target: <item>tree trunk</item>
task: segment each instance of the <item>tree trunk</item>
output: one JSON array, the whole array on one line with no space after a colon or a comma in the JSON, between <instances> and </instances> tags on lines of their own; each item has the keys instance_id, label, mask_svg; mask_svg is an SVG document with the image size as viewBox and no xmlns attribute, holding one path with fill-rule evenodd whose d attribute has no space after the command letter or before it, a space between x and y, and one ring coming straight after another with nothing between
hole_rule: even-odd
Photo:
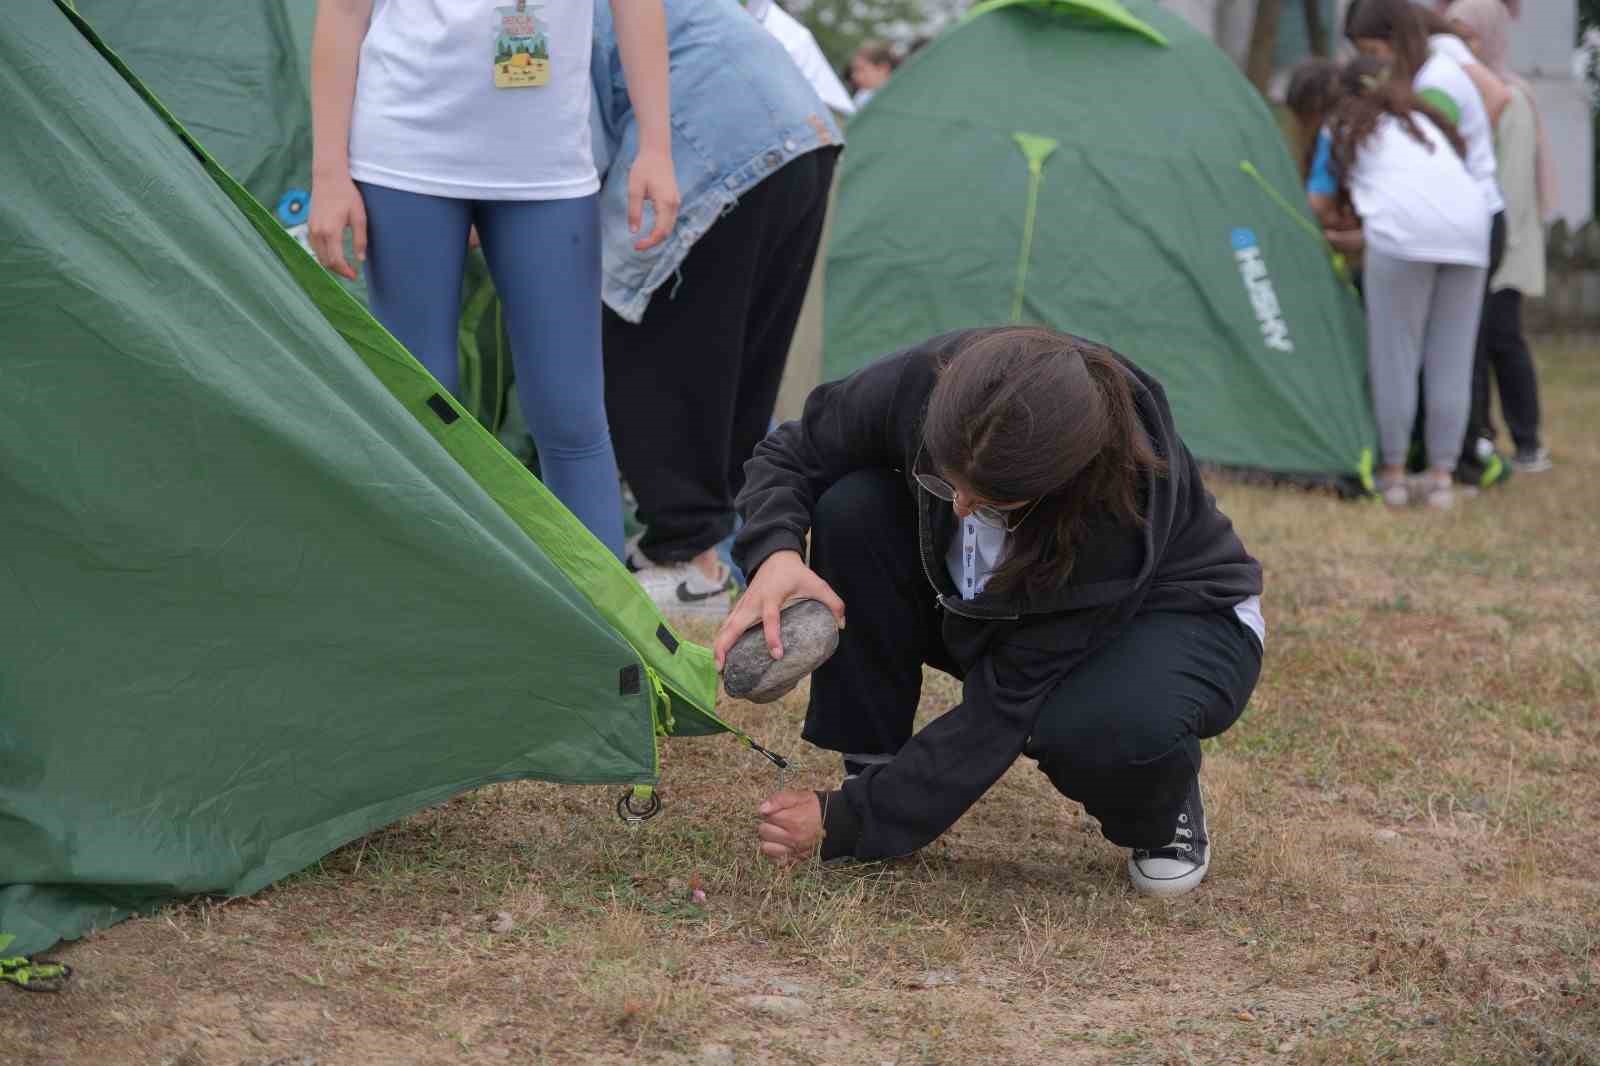
<instances>
[{"instance_id":1,"label":"tree trunk","mask_svg":"<svg viewBox=\"0 0 1600 1066\"><path fill-rule=\"evenodd\" d=\"M1266 91L1273 72L1273 61L1281 10L1281 0L1258 0L1247 54L1246 73L1249 79L1264 96Z\"/></svg>"},{"instance_id":2,"label":"tree trunk","mask_svg":"<svg viewBox=\"0 0 1600 1066\"><path fill-rule=\"evenodd\" d=\"M1311 55L1325 58L1331 56L1328 30L1322 19L1322 0L1303 0L1304 15Z\"/></svg>"}]
</instances>

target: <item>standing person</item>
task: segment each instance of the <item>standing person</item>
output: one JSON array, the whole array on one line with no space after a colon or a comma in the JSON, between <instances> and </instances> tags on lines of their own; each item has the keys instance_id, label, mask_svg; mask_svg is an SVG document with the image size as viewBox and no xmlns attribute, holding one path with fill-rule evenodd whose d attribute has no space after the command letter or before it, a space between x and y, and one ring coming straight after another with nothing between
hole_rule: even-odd
<instances>
[{"instance_id":1,"label":"standing person","mask_svg":"<svg viewBox=\"0 0 1600 1066\"><path fill-rule=\"evenodd\" d=\"M793 599L812 598L831 606L843 630L837 651L812 675L804 738L844 756L845 781L838 791L777 793L760 805L760 850L775 863L820 857L886 858L911 853L943 833L1025 753L1062 794L1083 803L1111 842L1131 850L1127 869L1138 891L1173 896L1196 888L1210 867L1211 845L1200 788L1201 740L1229 729L1245 706L1259 674L1265 629L1260 609L1261 571L1203 485L1197 465L1177 433L1160 383L1101 345L1043 328L1002 326L938 337L812 392L802 419L781 426L758 448L739 507L745 521L734 552L753 580L716 640L719 665L746 628L764 624L770 652L780 657L778 611ZM925 663L964 680L961 704L913 734Z\"/></svg>"},{"instance_id":2,"label":"standing person","mask_svg":"<svg viewBox=\"0 0 1600 1066\"><path fill-rule=\"evenodd\" d=\"M1429 51L1442 53L1460 65L1477 90L1484 104L1492 128L1497 124L1512 95L1502 73L1489 68L1472 49L1455 24L1435 10L1417 6L1426 33Z\"/></svg>"},{"instance_id":3,"label":"standing person","mask_svg":"<svg viewBox=\"0 0 1600 1066\"><path fill-rule=\"evenodd\" d=\"M1468 414L1474 346L1488 260L1489 218L1483 209L1480 188L1463 161L1467 149L1451 123L1418 97L1403 78L1381 78L1382 64L1369 59L1352 62L1342 77L1343 94L1328 123L1324 147L1333 175L1347 182L1365 238L1365 300L1369 329L1369 372L1380 441L1379 491L1388 505L1402 506L1411 501L1404 466L1418 406L1418 379L1421 372L1427 464L1420 492L1430 507L1447 508L1453 504L1453 475ZM1313 189L1313 204L1321 209L1328 193L1326 187Z\"/></svg>"},{"instance_id":4,"label":"standing person","mask_svg":"<svg viewBox=\"0 0 1600 1066\"><path fill-rule=\"evenodd\" d=\"M1465 164L1481 190L1490 221L1487 255L1491 275L1498 267L1505 247L1504 201L1498 184L1491 111L1486 101L1504 103L1505 86L1473 59L1471 72L1457 59L1467 48L1459 38L1429 30L1439 26L1437 14L1408 0L1360 0L1346 14L1345 35L1363 54L1388 64L1390 76L1410 82L1418 97L1455 126L1466 146ZM1456 476L1466 483L1486 485L1498 479L1504 467L1492 445L1481 440L1481 423L1487 418L1483 412L1472 411L1460 445ZM1474 375L1486 359L1483 323L1474 325L1476 341ZM1488 296L1486 275L1484 299Z\"/></svg>"},{"instance_id":5,"label":"standing person","mask_svg":"<svg viewBox=\"0 0 1600 1066\"><path fill-rule=\"evenodd\" d=\"M622 553L622 523L614 455L605 413L600 328L599 180L591 150L589 69L594 0L528 4L522 0L320 0L314 33L312 65L314 152L310 240L322 265L349 279L357 274L344 258L344 231L352 231L357 264L366 261L371 311L449 391L457 386L457 336L461 288L469 231L476 229L504 309L515 359L518 395L538 448L542 476L556 496L615 554ZM671 160L666 53L660 0L613 0L638 118L638 153L626 178L630 220L637 227L644 201L654 205L655 229L637 242L642 249L659 245L671 230L678 200Z\"/></svg>"},{"instance_id":6,"label":"standing person","mask_svg":"<svg viewBox=\"0 0 1600 1066\"><path fill-rule=\"evenodd\" d=\"M881 42L869 41L860 46L852 57L850 65L850 82L855 91L853 102L857 109L863 106L891 77L897 65L896 57L889 46Z\"/></svg>"},{"instance_id":7,"label":"standing person","mask_svg":"<svg viewBox=\"0 0 1600 1066\"><path fill-rule=\"evenodd\" d=\"M606 400L619 460L646 531L627 548L626 560L657 605L670 614L724 616L731 606L732 574L716 550L735 528L734 498L744 482L743 465L767 431L818 246L841 135L833 118L779 41L736 5L692 0L666 0L667 35L675 94L672 109L674 163L683 183L683 209L676 228L659 247L640 249L627 230L627 167L641 143L637 118L623 91L618 39L607 11L596 9L594 76L598 100L595 154L601 159Z\"/></svg>"},{"instance_id":8,"label":"standing person","mask_svg":"<svg viewBox=\"0 0 1600 1066\"><path fill-rule=\"evenodd\" d=\"M1552 468L1549 452L1541 441L1538 387L1534 361L1522 328L1522 297L1541 297L1545 290L1545 238L1543 220L1555 200L1554 175L1548 144L1530 86L1506 68L1511 17L1502 0L1456 0L1447 11L1483 64L1505 82L1512 96L1496 125L1497 169L1507 206L1506 249L1500 266L1492 278L1484 315L1487 362L1497 385L1502 413L1514 444L1513 468L1521 473L1538 473ZM1489 414L1488 375L1474 375L1474 410L1484 412L1483 429L1491 442L1498 436Z\"/></svg>"}]
</instances>

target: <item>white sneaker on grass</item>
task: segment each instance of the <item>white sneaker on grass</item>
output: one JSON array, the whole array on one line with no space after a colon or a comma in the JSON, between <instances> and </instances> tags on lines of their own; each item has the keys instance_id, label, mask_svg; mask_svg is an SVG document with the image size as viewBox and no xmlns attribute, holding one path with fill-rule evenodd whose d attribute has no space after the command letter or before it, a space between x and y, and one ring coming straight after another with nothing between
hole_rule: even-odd
<instances>
[{"instance_id":1,"label":"white sneaker on grass","mask_svg":"<svg viewBox=\"0 0 1600 1066\"><path fill-rule=\"evenodd\" d=\"M731 573L725 565L719 562L717 578L707 577L699 567L690 562L662 564L649 560L638 548L639 537L634 537L627 543L624 559L628 568L661 612L669 616L708 619L725 618L732 608L734 584Z\"/></svg>"},{"instance_id":2,"label":"white sneaker on grass","mask_svg":"<svg viewBox=\"0 0 1600 1066\"><path fill-rule=\"evenodd\" d=\"M1199 784L1196 777L1178 814L1171 844L1155 849L1133 849L1128 862L1130 876L1137 890L1146 895L1168 897L1185 894L1199 885L1205 877L1209 867L1209 842Z\"/></svg>"},{"instance_id":3,"label":"white sneaker on grass","mask_svg":"<svg viewBox=\"0 0 1600 1066\"><path fill-rule=\"evenodd\" d=\"M1541 446L1527 449L1519 448L1510 462L1516 473L1531 474L1549 471L1554 466L1548 448Z\"/></svg>"}]
</instances>

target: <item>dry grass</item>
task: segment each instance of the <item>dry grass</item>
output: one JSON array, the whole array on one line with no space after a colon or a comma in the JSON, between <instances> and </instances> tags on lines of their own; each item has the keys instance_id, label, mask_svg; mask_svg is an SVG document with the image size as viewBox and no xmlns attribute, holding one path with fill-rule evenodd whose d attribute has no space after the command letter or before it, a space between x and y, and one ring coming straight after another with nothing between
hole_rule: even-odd
<instances>
[{"instance_id":1,"label":"dry grass","mask_svg":"<svg viewBox=\"0 0 1600 1066\"><path fill-rule=\"evenodd\" d=\"M480 790L373 835L254 899L189 905L123 925L61 951L81 975L62 997L0 995L8 1062L201 1064L595 1062L704 1063L1600 1063L1600 903L1595 860L1600 813L1600 520L1593 480L1600 467L1600 368L1591 345L1544 346L1547 419L1560 467L1446 514L1401 513L1287 492L1219 485L1219 496L1269 570L1270 650L1264 680L1245 719L1210 748L1206 778L1218 851L1209 883L1187 898L1163 904L1130 893L1119 854L1024 762L947 836L914 860L843 870L773 871L754 858L753 807L776 784L771 770L725 738L672 742L665 758L666 814L633 832L610 815L614 790L515 784ZM794 698L772 708L728 707L752 732L805 763L791 781L828 785L836 764L793 740L804 705ZM800 1004L794 1014L768 1014L744 998L772 992ZM954 690L931 685L927 709L936 713ZM709 897L702 907L687 898L696 879ZM490 928L498 912L511 915L510 932Z\"/></svg>"}]
</instances>

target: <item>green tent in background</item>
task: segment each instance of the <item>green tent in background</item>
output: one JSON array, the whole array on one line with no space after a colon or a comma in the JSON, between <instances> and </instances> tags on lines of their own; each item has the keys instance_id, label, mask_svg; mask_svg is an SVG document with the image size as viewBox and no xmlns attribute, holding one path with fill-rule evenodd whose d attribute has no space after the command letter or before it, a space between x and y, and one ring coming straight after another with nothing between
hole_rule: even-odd
<instances>
[{"instance_id":1,"label":"green tent in background","mask_svg":"<svg viewBox=\"0 0 1600 1066\"><path fill-rule=\"evenodd\" d=\"M850 124L827 267L824 377L837 378L881 355L946 330L1011 321L1037 322L1105 342L1162 378L1188 445L1205 463L1349 488L1363 485L1375 435L1365 383L1364 330L1356 299L1331 266L1320 232L1305 213L1298 177L1268 107L1225 55L1177 16L1150 3L1103 0L1000 0L980 6L904 65Z\"/></svg>"},{"instance_id":2,"label":"green tent in background","mask_svg":"<svg viewBox=\"0 0 1600 1066\"><path fill-rule=\"evenodd\" d=\"M75 0L75 9L221 165L303 243L310 205L312 142L308 61L317 0L274 0L270 3L220 4L206 0ZM459 400L521 458L532 458L532 446L511 396L512 368L509 344L485 260L477 251L468 256L463 298L460 349L462 372ZM365 281L340 283L365 303Z\"/></svg>"},{"instance_id":3,"label":"green tent in background","mask_svg":"<svg viewBox=\"0 0 1600 1066\"><path fill-rule=\"evenodd\" d=\"M24 954L183 894L253 892L374 828L483 782L520 778L649 786L658 777L657 735L715 733L716 672L707 650L675 638L627 571L464 410L199 147L63 5L33 0L0 7L0 80L10 150L0 154L0 382L8 402L0 427L0 623L0 928Z\"/></svg>"}]
</instances>

